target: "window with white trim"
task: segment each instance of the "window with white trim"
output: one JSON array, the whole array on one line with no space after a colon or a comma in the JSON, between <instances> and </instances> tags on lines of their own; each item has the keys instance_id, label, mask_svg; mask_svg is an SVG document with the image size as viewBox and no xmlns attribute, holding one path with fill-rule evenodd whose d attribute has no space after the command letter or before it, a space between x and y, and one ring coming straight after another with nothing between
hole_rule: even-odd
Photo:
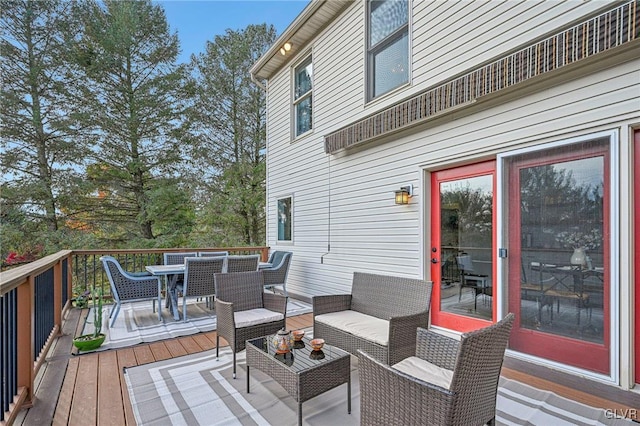
<instances>
[{"instance_id":1,"label":"window with white trim","mask_svg":"<svg viewBox=\"0 0 640 426\"><path fill-rule=\"evenodd\" d=\"M292 196L277 199L277 238L278 242L292 242Z\"/></svg>"},{"instance_id":2,"label":"window with white trim","mask_svg":"<svg viewBox=\"0 0 640 426\"><path fill-rule=\"evenodd\" d=\"M408 82L409 76L409 41L408 32L409 0L369 0L367 12L368 33L367 48L367 57L368 99L371 100L396 88Z\"/></svg>"},{"instance_id":3,"label":"window with white trim","mask_svg":"<svg viewBox=\"0 0 640 426\"><path fill-rule=\"evenodd\" d=\"M312 95L313 81L312 83L313 72L312 57L310 56L294 69L294 97L293 97L295 124L295 137L299 136L311 130L312 128Z\"/></svg>"}]
</instances>

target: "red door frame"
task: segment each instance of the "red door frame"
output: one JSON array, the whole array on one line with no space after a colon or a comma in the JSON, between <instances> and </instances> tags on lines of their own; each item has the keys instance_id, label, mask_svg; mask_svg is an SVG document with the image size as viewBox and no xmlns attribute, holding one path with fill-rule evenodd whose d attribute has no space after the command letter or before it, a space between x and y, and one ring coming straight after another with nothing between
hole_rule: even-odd
<instances>
[{"instance_id":1,"label":"red door frame","mask_svg":"<svg viewBox=\"0 0 640 426\"><path fill-rule=\"evenodd\" d=\"M492 229L492 276L496 278L496 196L496 160L484 162L440 171L432 172L431 177L431 245L429 250L431 270L431 278L433 282L433 293L431 311L431 324L457 331L466 332L485 327L490 321L458 315L440 310L441 284L442 277L441 264L441 232L440 188L439 183L486 175L492 175L493 206ZM492 309L492 316L495 322L496 314L498 284L495 279L491 281L493 286ZM437 263L432 263L430 259L437 259Z\"/></svg>"},{"instance_id":2,"label":"red door frame","mask_svg":"<svg viewBox=\"0 0 640 426\"><path fill-rule=\"evenodd\" d=\"M537 158L513 162L508 170L509 182L509 258L509 311L514 312L517 318L511 334L510 348L539 357L606 374L610 373L610 314L609 310L610 286L609 274L605 274L603 302L604 316L603 344L598 344L523 328L520 325L520 303L521 237L519 225L521 219L518 204L513 200L520 200L520 169L554 163L600 156L604 156L604 197L603 201L604 237L604 271L610 271L609 245L610 213L608 208L610 196L609 184L610 180L609 146L584 149L577 153L546 154Z\"/></svg>"},{"instance_id":3,"label":"red door frame","mask_svg":"<svg viewBox=\"0 0 640 426\"><path fill-rule=\"evenodd\" d=\"M634 184L635 188L634 201L634 231L635 241L634 245L635 273L635 331L634 335L635 341L635 382L640 384L640 225L638 225L640 218L640 130L635 130L634 137L634 149L635 153L634 160Z\"/></svg>"}]
</instances>

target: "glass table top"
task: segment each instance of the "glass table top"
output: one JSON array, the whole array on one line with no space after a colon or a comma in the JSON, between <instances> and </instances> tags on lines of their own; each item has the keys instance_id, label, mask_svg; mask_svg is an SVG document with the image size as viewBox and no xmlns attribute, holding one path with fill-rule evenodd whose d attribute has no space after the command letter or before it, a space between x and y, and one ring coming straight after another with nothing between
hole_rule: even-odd
<instances>
[{"instance_id":1,"label":"glass table top","mask_svg":"<svg viewBox=\"0 0 640 426\"><path fill-rule=\"evenodd\" d=\"M275 347L272 341L275 335L271 335L255 339L248 340L247 343L261 350L265 353L271 355L277 360L283 363L295 372L299 372L316 367L324 363L349 355L347 352L325 343L321 351L314 351L310 344L311 338L305 336L301 341L295 341L292 349L289 353L281 354L276 353Z\"/></svg>"}]
</instances>

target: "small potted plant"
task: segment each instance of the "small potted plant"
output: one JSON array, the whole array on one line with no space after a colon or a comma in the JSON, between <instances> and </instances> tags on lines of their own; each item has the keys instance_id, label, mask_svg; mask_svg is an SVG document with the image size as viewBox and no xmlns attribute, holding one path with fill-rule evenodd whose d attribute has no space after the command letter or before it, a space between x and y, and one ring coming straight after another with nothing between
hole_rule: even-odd
<instances>
[{"instance_id":1,"label":"small potted plant","mask_svg":"<svg viewBox=\"0 0 640 426\"><path fill-rule=\"evenodd\" d=\"M93 333L79 336L73 339L73 344L81 351L88 351L96 349L101 346L107 336L101 332L102 324L102 310L103 302L102 293L95 289L94 289L92 297L93 303L93 321L94 329Z\"/></svg>"},{"instance_id":2,"label":"small potted plant","mask_svg":"<svg viewBox=\"0 0 640 426\"><path fill-rule=\"evenodd\" d=\"M77 288L79 289L74 289L74 294L75 292L76 296L74 299L74 306L80 309L86 308L88 305L89 296L91 295L91 291L89 290L82 291L82 288Z\"/></svg>"}]
</instances>

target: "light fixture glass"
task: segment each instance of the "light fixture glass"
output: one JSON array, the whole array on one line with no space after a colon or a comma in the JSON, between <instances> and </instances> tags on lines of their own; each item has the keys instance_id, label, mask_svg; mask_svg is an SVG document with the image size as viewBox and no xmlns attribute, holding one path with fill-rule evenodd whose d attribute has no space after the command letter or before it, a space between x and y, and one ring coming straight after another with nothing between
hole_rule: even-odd
<instances>
[{"instance_id":1,"label":"light fixture glass","mask_svg":"<svg viewBox=\"0 0 640 426\"><path fill-rule=\"evenodd\" d=\"M395 204L400 204L400 205L409 203L409 198L413 195L412 192L412 185L405 185L407 186L402 186L400 189L395 191Z\"/></svg>"},{"instance_id":2,"label":"light fixture glass","mask_svg":"<svg viewBox=\"0 0 640 426\"><path fill-rule=\"evenodd\" d=\"M285 55L291 50L292 46L292 45L290 42L286 42L280 49L280 53L284 56Z\"/></svg>"}]
</instances>

